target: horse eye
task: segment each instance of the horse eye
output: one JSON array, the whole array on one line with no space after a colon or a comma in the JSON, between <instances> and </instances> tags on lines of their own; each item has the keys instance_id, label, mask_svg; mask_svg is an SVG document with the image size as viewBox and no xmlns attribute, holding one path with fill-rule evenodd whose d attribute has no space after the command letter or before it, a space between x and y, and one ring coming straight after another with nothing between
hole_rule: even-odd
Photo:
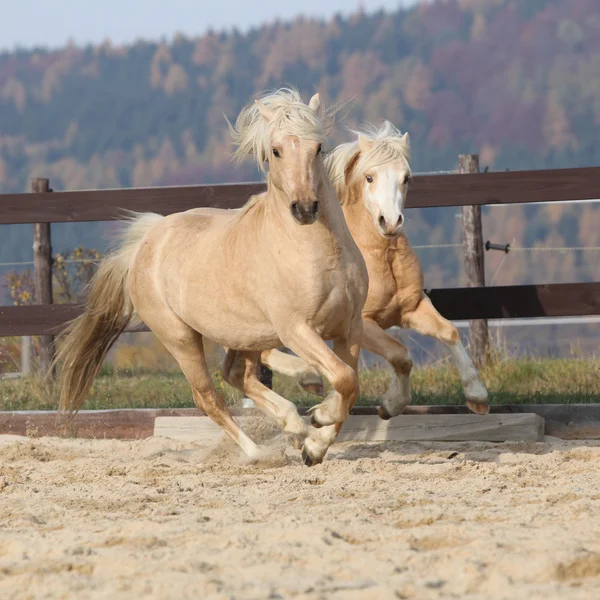
<instances>
[{"instance_id":1,"label":"horse eye","mask_svg":"<svg viewBox=\"0 0 600 600\"><path fill-rule=\"evenodd\" d=\"M404 185L406 185L410 182L412 178L411 176L407 174L404 179Z\"/></svg>"},{"instance_id":2,"label":"horse eye","mask_svg":"<svg viewBox=\"0 0 600 600\"><path fill-rule=\"evenodd\" d=\"M366 175L366 180L368 183L372 183L373 181L373 177L370 175Z\"/></svg>"},{"instance_id":3,"label":"horse eye","mask_svg":"<svg viewBox=\"0 0 600 600\"><path fill-rule=\"evenodd\" d=\"M317 148L317 155L321 153L322 149L322 144L319 144Z\"/></svg>"},{"instance_id":4,"label":"horse eye","mask_svg":"<svg viewBox=\"0 0 600 600\"><path fill-rule=\"evenodd\" d=\"M281 156L279 150L275 148L273 148L272 152L275 157L280 158Z\"/></svg>"}]
</instances>

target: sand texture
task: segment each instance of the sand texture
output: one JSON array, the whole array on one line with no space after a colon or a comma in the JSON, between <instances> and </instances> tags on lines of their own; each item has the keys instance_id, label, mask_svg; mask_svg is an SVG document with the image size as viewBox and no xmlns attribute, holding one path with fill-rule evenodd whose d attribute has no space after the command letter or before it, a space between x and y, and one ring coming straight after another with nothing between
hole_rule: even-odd
<instances>
[{"instance_id":1,"label":"sand texture","mask_svg":"<svg viewBox=\"0 0 600 600\"><path fill-rule=\"evenodd\" d=\"M248 464L228 440L211 449L158 437L136 442L0 436L0 598L41 598L359 599L554 599L600 599L600 443L548 440L542 443L348 443L333 447L323 464L310 469L302 465L299 452L275 438L264 461Z\"/></svg>"}]
</instances>

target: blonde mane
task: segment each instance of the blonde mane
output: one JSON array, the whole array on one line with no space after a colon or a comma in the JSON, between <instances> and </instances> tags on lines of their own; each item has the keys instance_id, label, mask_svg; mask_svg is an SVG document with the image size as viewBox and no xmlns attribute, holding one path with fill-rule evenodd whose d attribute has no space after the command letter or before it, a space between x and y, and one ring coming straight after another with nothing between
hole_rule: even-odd
<instances>
[{"instance_id":1,"label":"blonde mane","mask_svg":"<svg viewBox=\"0 0 600 600\"><path fill-rule=\"evenodd\" d=\"M379 128L369 124L365 125L360 131L352 131L357 137L361 137L372 143L372 147L365 153L361 153L352 171L352 178L346 182L346 170L348 166L355 158L360 151L358 139L353 142L342 144L329 153L325 159L325 166L341 201L343 201L342 195L346 188L354 183L361 174L369 170L382 165L404 159L410 171L410 143L407 135L402 133L390 122L386 120Z\"/></svg>"},{"instance_id":2,"label":"blonde mane","mask_svg":"<svg viewBox=\"0 0 600 600\"><path fill-rule=\"evenodd\" d=\"M269 122L260 114L258 105L254 101L246 106L239 115L234 126L228 121L229 129L237 149L233 155L239 162L249 155L253 155L260 170L266 172L265 163L269 155L272 136L275 130L304 139L309 139L324 143L327 135L323 118L303 102L297 90L287 88L283 88L263 95L260 99L263 105L274 113L274 119Z\"/></svg>"}]
</instances>

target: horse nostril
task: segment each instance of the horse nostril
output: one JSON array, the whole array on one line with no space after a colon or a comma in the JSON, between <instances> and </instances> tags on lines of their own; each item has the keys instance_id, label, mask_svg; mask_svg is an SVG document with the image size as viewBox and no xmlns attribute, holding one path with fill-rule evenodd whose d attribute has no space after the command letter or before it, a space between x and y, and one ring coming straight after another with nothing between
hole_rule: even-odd
<instances>
[{"instance_id":1,"label":"horse nostril","mask_svg":"<svg viewBox=\"0 0 600 600\"><path fill-rule=\"evenodd\" d=\"M397 227L398 227L402 226L404 221L404 217L402 213L400 213L397 223Z\"/></svg>"},{"instance_id":2,"label":"horse nostril","mask_svg":"<svg viewBox=\"0 0 600 600\"><path fill-rule=\"evenodd\" d=\"M383 215L382 214L379 218L379 224L382 229L385 229L386 227L386 221Z\"/></svg>"},{"instance_id":3,"label":"horse nostril","mask_svg":"<svg viewBox=\"0 0 600 600\"><path fill-rule=\"evenodd\" d=\"M318 201L314 201L311 206L311 209L310 209L312 217L316 216L316 215L318 211L318 205L319 205Z\"/></svg>"}]
</instances>

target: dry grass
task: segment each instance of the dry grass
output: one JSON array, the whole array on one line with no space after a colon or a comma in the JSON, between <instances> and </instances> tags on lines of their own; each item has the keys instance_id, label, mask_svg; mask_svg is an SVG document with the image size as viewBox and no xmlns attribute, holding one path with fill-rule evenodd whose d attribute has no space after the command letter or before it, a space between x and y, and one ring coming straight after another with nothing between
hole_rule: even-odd
<instances>
[{"instance_id":1,"label":"dry grass","mask_svg":"<svg viewBox=\"0 0 600 600\"><path fill-rule=\"evenodd\" d=\"M490 402L496 404L543 403L600 403L600 360L566 359L522 359L500 361L482 369L482 376L490 392ZM88 409L131 408L176 408L193 406L188 384L180 372L174 370L161 372L138 370L119 371L115 373L109 368L105 368L95 382L84 408ZM448 364L443 362L433 366L414 369L412 377L413 404L463 404L464 398L456 371ZM0 380L0 410L53 410L57 407L56 392L42 386L37 379L22 380ZM375 404L386 388L391 372L385 369L361 370L361 395L358 404L363 405ZM299 405L305 406L314 404L319 399L303 391L291 378L275 374L274 389ZM215 370L215 383L224 393L230 405L239 403L241 394L223 383Z\"/></svg>"}]
</instances>

